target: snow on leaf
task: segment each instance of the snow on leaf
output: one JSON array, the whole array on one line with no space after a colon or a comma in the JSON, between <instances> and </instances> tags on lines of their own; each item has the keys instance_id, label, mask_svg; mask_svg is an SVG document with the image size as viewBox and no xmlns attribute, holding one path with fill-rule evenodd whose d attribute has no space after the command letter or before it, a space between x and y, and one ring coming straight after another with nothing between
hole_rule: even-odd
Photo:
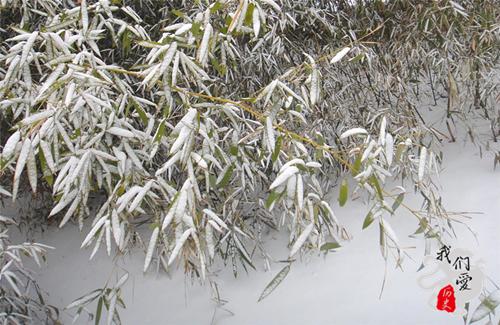
<instances>
[{"instance_id":1,"label":"snow on leaf","mask_svg":"<svg viewBox=\"0 0 500 325\"><path fill-rule=\"evenodd\" d=\"M306 166L312 168L321 168L322 166L322 164L317 162L311 161L313 162L310 162L306 163Z\"/></svg>"},{"instance_id":2,"label":"snow on leaf","mask_svg":"<svg viewBox=\"0 0 500 325\"><path fill-rule=\"evenodd\" d=\"M424 175L426 165L427 153L427 149L426 147L422 147L420 153L418 169L418 181L421 182L422 182Z\"/></svg>"},{"instance_id":3,"label":"snow on leaf","mask_svg":"<svg viewBox=\"0 0 500 325\"><path fill-rule=\"evenodd\" d=\"M16 148L16 147L20 140L21 136L19 131L16 131L9 137L3 148L2 155L4 159L9 159L13 154Z\"/></svg>"},{"instance_id":4,"label":"snow on leaf","mask_svg":"<svg viewBox=\"0 0 500 325\"><path fill-rule=\"evenodd\" d=\"M344 139L351 136L356 135L363 135L369 133L363 128L354 128L352 129L351 129L342 133L340 137L340 139Z\"/></svg>"},{"instance_id":5,"label":"snow on leaf","mask_svg":"<svg viewBox=\"0 0 500 325\"><path fill-rule=\"evenodd\" d=\"M212 219L219 225L227 230L228 230L228 228L227 224L212 211L209 209L204 209L203 212Z\"/></svg>"},{"instance_id":6,"label":"snow on leaf","mask_svg":"<svg viewBox=\"0 0 500 325\"><path fill-rule=\"evenodd\" d=\"M104 224L105 234L106 250L109 257L111 254L111 230L110 223L109 219L107 219Z\"/></svg>"},{"instance_id":7,"label":"snow on leaf","mask_svg":"<svg viewBox=\"0 0 500 325\"><path fill-rule=\"evenodd\" d=\"M78 192L77 190L74 190L68 194L63 196L59 201L57 205L54 206L49 215L49 217L50 217L56 214L66 207L76 196Z\"/></svg>"},{"instance_id":8,"label":"snow on leaf","mask_svg":"<svg viewBox=\"0 0 500 325\"><path fill-rule=\"evenodd\" d=\"M89 20L87 6L86 0L81 0L80 3L80 13L81 17L82 29L83 35L86 35L89 27Z\"/></svg>"},{"instance_id":9,"label":"snow on leaf","mask_svg":"<svg viewBox=\"0 0 500 325\"><path fill-rule=\"evenodd\" d=\"M186 24L183 24L181 27L176 30L175 34L176 36L181 35L185 33L190 30L191 30L192 26L191 22Z\"/></svg>"},{"instance_id":10,"label":"snow on leaf","mask_svg":"<svg viewBox=\"0 0 500 325\"><path fill-rule=\"evenodd\" d=\"M14 176L12 196L14 201L16 199L19 185L20 179L21 174L27 162L31 149L32 151L31 141L28 137L23 143L17 162Z\"/></svg>"},{"instance_id":11,"label":"snow on leaf","mask_svg":"<svg viewBox=\"0 0 500 325\"><path fill-rule=\"evenodd\" d=\"M211 225L208 223L205 229L205 236L207 247L209 253L209 257L212 259L214 258L215 254L215 247L213 233L212 229L212 225Z\"/></svg>"},{"instance_id":12,"label":"snow on leaf","mask_svg":"<svg viewBox=\"0 0 500 325\"><path fill-rule=\"evenodd\" d=\"M269 115L267 118L266 116L266 132L268 143L268 147L271 152L273 152L275 147L275 138L272 119Z\"/></svg>"},{"instance_id":13,"label":"snow on leaf","mask_svg":"<svg viewBox=\"0 0 500 325\"><path fill-rule=\"evenodd\" d=\"M57 67L47 78L38 92L38 96L36 97L34 101L38 102L44 93L52 86L53 86L59 76L63 71L65 66L63 64L59 64Z\"/></svg>"},{"instance_id":14,"label":"snow on leaf","mask_svg":"<svg viewBox=\"0 0 500 325\"><path fill-rule=\"evenodd\" d=\"M205 27L204 33L198 50L197 57L198 63L199 61L203 67L206 63L206 62L208 55L208 50L210 38L212 34L213 29L211 25L212 24L207 24Z\"/></svg>"},{"instance_id":15,"label":"snow on leaf","mask_svg":"<svg viewBox=\"0 0 500 325\"><path fill-rule=\"evenodd\" d=\"M135 197L130 206L128 210L129 214L130 213L137 209L137 208L142 201L143 199L150 190L152 186L154 181L152 180L150 180L138 193Z\"/></svg>"},{"instance_id":16,"label":"snow on leaf","mask_svg":"<svg viewBox=\"0 0 500 325\"><path fill-rule=\"evenodd\" d=\"M391 166L393 161L394 153L394 140L391 134L387 133L385 143L385 152L387 164L389 166Z\"/></svg>"},{"instance_id":17,"label":"snow on leaf","mask_svg":"<svg viewBox=\"0 0 500 325\"><path fill-rule=\"evenodd\" d=\"M81 248L85 247L94 237L95 235L101 228L105 222L107 220L108 216L104 216L100 218L93 227L84 240L81 245Z\"/></svg>"},{"instance_id":18,"label":"snow on leaf","mask_svg":"<svg viewBox=\"0 0 500 325\"><path fill-rule=\"evenodd\" d=\"M73 215L77 208L80 203L81 199L81 195L79 195L77 194L76 198L75 198L70 206L67 211L65 215L61 221L59 225L59 228L63 227L67 222Z\"/></svg>"},{"instance_id":19,"label":"snow on leaf","mask_svg":"<svg viewBox=\"0 0 500 325\"><path fill-rule=\"evenodd\" d=\"M297 177L296 185L297 189L296 195L297 199L297 203L299 210L302 210L304 205L304 192L302 176L300 175L295 176Z\"/></svg>"},{"instance_id":20,"label":"snow on leaf","mask_svg":"<svg viewBox=\"0 0 500 325\"><path fill-rule=\"evenodd\" d=\"M260 31L261 27L260 16L259 7L255 7L252 14L252 22L254 34L255 38L258 38Z\"/></svg>"},{"instance_id":21,"label":"snow on leaf","mask_svg":"<svg viewBox=\"0 0 500 325\"><path fill-rule=\"evenodd\" d=\"M51 172L54 173L56 172L56 167L49 145L43 140L41 140L39 146L41 149L45 158L47 165Z\"/></svg>"},{"instance_id":22,"label":"snow on leaf","mask_svg":"<svg viewBox=\"0 0 500 325\"><path fill-rule=\"evenodd\" d=\"M146 272L150 264L156 243L158 238L159 232L159 227L155 227L151 236L147 251L145 260L144 265L143 272Z\"/></svg>"},{"instance_id":23,"label":"snow on leaf","mask_svg":"<svg viewBox=\"0 0 500 325\"><path fill-rule=\"evenodd\" d=\"M345 47L335 54L333 58L331 59L330 63L333 64L334 64L342 60L349 52L351 50L350 47Z\"/></svg>"},{"instance_id":24,"label":"snow on leaf","mask_svg":"<svg viewBox=\"0 0 500 325\"><path fill-rule=\"evenodd\" d=\"M30 183L33 193L36 193L37 185L37 169L35 156L33 147L30 144L30 148L28 153L27 162L27 167L29 183Z\"/></svg>"},{"instance_id":25,"label":"snow on leaf","mask_svg":"<svg viewBox=\"0 0 500 325\"><path fill-rule=\"evenodd\" d=\"M115 242L118 247L120 244L122 234L121 231L120 226L120 222L118 214L115 209L111 213L111 222L112 230Z\"/></svg>"},{"instance_id":26,"label":"snow on leaf","mask_svg":"<svg viewBox=\"0 0 500 325\"><path fill-rule=\"evenodd\" d=\"M123 129L123 128L116 127L112 127L106 130L106 131L111 134L121 137L130 138L134 138L134 133L131 132L131 131Z\"/></svg>"},{"instance_id":27,"label":"snow on leaf","mask_svg":"<svg viewBox=\"0 0 500 325\"><path fill-rule=\"evenodd\" d=\"M44 119L51 117L51 116L56 112L52 110L48 110L30 116L24 119L20 122L23 125L27 125L32 124Z\"/></svg>"},{"instance_id":28,"label":"snow on leaf","mask_svg":"<svg viewBox=\"0 0 500 325\"><path fill-rule=\"evenodd\" d=\"M314 222L312 222L307 226L306 226L295 242L290 252L289 257L292 258L300 249L302 247L314 228Z\"/></svg>"},{"instance_id":29,"label":"snow on leaf","mask_svg":"<svg viewBox=\"0 0 500 325\"><path fill-rule=\"evenodd\" d=\"M278 12L281 12L281 8L275 1L271 0L262 0L262 2L271 6L275 10Z\"/></svg>"},{"instance_id":30,"label":"snow on leaf","mask_svg":"<svg viewBox=\"0 0 500 325\"><path fill-rule=\"evenodd\" d=\"M36 39L38 35L38 33L39 32L35 31L29 37L24 45L23 49L19 63L19 65L24 65Z\"/></svg>"},{"instance_id":31,"label":"snow on leaf","mask_svg":"<svg viewBox=\"0 0 500 325\"><path fill-rule=\"evenodd\" d=\"M172 252L167 264L168 264L169 267L173 262L175 260L184 244L188 238L194 231L194 230L190 228L183 233L177 242Z\"/></svg>"},{"instance_id":32,"label":"snow on leaf","mask_svg":"<svg viewBox=\"0 0 500 325\"><path fill-rule=\"evenodd\" d=\"M291 167L288 167L284 170L280 172L280 173L273 182L270 186L269 190L272 190L281 185L286 181L288 180L288 178L300 171L299 170L298 168L294 166L289 166Z\"/></svg>"}]
</instances>

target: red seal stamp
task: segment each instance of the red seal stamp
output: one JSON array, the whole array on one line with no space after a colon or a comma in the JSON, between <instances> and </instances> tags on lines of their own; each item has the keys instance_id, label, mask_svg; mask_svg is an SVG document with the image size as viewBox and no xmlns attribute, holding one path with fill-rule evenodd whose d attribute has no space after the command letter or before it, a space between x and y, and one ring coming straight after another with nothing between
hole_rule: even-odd
<instances>
[{"instance_id":1,"label":"red seal stamp","mask_svg":"<svg viewBox=\"0 0 500 325\"><path fill-rule=\"evenodd\" d=\"M456 308L454 289L452 285L447 285L440 290L438 294L437 301L437 306L436 306L438 310L446 311L450 313L454 312Z\"/></svg>"}]
</instances>

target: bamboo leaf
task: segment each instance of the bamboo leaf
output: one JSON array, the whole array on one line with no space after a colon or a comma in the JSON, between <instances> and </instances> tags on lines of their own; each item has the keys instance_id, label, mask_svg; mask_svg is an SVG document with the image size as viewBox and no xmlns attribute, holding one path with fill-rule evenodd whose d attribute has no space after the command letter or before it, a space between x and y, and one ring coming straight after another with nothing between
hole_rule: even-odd
<instances>
[{"instance_id":1,"label":"bamboo leaf","mask_svg":"<svg viewBox=\"0 0 500 325\"><path fill-rule=\"evenodd\" d=\"M154 250L156 246L156 244L158 237L159 231L159 227L155 227L151 236L147 251L145 260L144 265L143 272L146 272L150 264Z\"/></svg>"},{"instance_id":2,"label":"bamboo leaf","mask_svg":"<svg viewBox=\"0 0 500 325\"><path fill-rule=\"evenodd\" d=\"M228 184L231 179L235 166L233 165L229 165L229 166L224 173L222 179L217 183L217 187L219 188L223 188L224 187Z\"/></svg>"},{"instance_id":3,"label":"bamboo leaf","mask_svg":"<svg viewBox=\"0 0 500 325\"><path fill-rule=\"evenodd\" d=\"M483 299L481 303L472 315L471 319L471 323L478 321L484 318L489 314L494 312L496 308L500 305L500 290L496 290L492 292L487 296L487 297Z\"/></svg>"},{"instance_id":4,"label":"bamboo leaf","mask_svg":"<svg viewBox=\"0 0 500 325\"><path fill-rule=\"evenodd\" d=\"M314 228L314 224L312 221L303 231L297 239L292 247L292 248L289 255L290 258L294 256L300 249L302 247Z\"/></svg>"},{"instance_id":5,"label":"bamboo leaf","mask_svg":"<svg viewBox=\"0 0 500 325\"><path fill-rule=\"evenodd\" d=\"M418 169L418 181L421 182L422 182L424 175L426 163L427 155L427 149L426 147L422 147L420 153Z\"/></svg>"},{"instance_id":6,"label":"bamboo leaf","mask_svg":"<svg viewBox=\"0 0 500 325\"><path fill-rule=\"evenodd\" d=\"M14 176L13 187L12 196L14 201L16 199L20 180L20 177L25 166L27 162L29 154L32 149L31 142L29 138L23 142L23 144L17 162Z\"/></svg>"},{"instance_id":7,"label":"bamboo leaf","mask_svg":"<svg viewBox=\"0 0 500 325\"><path fill-rule=\"evenodd\" d=\"M394 202L392 206L392 211L394 212L402 203L404 199L404 193L402 193L398 195Z\"/></svg>"},{"instance_id":8,"label":"bamboo leaf","mask_svg":"<svg viewBox=\"0 0 500 325\"><path fill-rule=\"evenodd\" d=\"M2 158L7 160L8 159L12 156L15 151L16 147L19 142L21 138L20 132L16 131L9 137L3 148L2 154Z\"/></svg>"},{"instance_id":9,"label":"bamboo leaf","mask_svg":"<svg viewBox=\"0 0 500 325\"><path fill-rule=\"evenodd\" d=\"M340 139L344 139L351 136L358 135L366 135L367 133L367 131L363 128L354 128L347 131L346 131L340 135Z\"/></svg>"},{"instance_id":10,"label":"bamboo leaf","mask_svg":"<svg viewBox=\"0 0 500 325\"><path fill-rule=\"evenodd\" d=\"M371 225L371 224L374 220L373 215L374 214L370 211L365 218L363 224L362 229L366 229L367 227Z\"/></svg>"},{"instance_id":11,"label":"bamboo leaf","mask_svg":"<svg viewBox=\"0 0 500 325\"><path fill-rule=\"evenodd\" d=\"M29 183L30 183L33 193L36 193L37 187L37 177L38 179L36 161L34 153L34 150L30 144L30 146L27 159L27 167Z\"/></svg>"},{"instance_id":12,"label":"bamboo leaf","mask_svg":"<svg viewBox=\"0 0 500 325\"><path fill-rule=\"evenodd\" d=\"M344 206L347 201L348 195L348 184L347 179L343 179L340 187L339 196L338 200L341 207Z\"/></svg>"},{"instance_id":13,"label":"bamboo leaf","mask_svg":"<svg viewBox=\"0 0 500 325\"><path fill-rule=\"evenodd\" d=\"M276 178L270 186L270 190L272 190L281 185L286 181L288 180L288 178L294 175L299 172L298 168L294 166L291 166L284 169Z\"/></svg>"},{"instance_id":14,"label":"bamboo leaf","mask_svg":"<svg viewBox=\"0 0 500 325\"><path fill-rule=\"evenodd\" d=\"M341 247L339 243L333 242L329 242L331 243L326 243L321 246L320 249L322 251L326 251L336 249Z\"/></svg>"},{"instance_id":15,"label":"bamboo leaf","mask_svg":"<svg viewBox=\"0 0 500 325\"><path fill-rule=\"evenodd\" d=\"M349 53L350 49L349 47L344 47L346 48L343 48L335 54L333 58L331 59L330 63L333 64L334 64L342 60L346 54L347 55Z\"/></svg>"},{"instance_id":16,"label":"bamboo leaf","mask_svg":"<svg viewBox=\"0 0 500 325\"><path fill-rule=\"evenodd\" d=\"M97 304L95 318L95 325L99 325L102 313L102 309L104 300L104 297L100 297Z\"/></svg>"},{"instance_id":17,"label":"bamboo leaf","mask_svg":"<svg viewBox=\"0 0 500 325\"><path fill-rule=\"evenodd\" d=\"M258 302L259 302L265 298L275 290L287 276L290 270L291 265L289 264L288 264L278 272L278 273L265 288L261 294L258 300Z\"/></svg>"}]
</instances>

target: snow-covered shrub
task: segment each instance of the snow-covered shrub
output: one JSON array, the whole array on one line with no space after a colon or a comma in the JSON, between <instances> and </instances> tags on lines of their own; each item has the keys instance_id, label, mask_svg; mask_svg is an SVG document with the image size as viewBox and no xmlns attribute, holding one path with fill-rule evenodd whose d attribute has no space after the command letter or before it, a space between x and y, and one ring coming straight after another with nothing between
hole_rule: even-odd
<instances>
[{"instance_id":1,"label":"snow-covered shrub","mask_svg":"<svg viewBox=\"0 0 500 325\"><path fill-rule=\"evenodd\" d=\"M58 309L45 303L42 291L35 282L30 272L24 265L23 260L26 256L32 258L39 267L45 258L44 256L46 249L51 247L40 244L26 242L22 244L15 245L10 242L8 234L8 226L16 223L10 218L0 216L0 321L3 324L22 324L29 320L50 324L58 318Z\"/></svg>"},{"instance_id":2,"label":"snow-covered shrub","mask_svg":"<svg viewBox=\"0 0 500 325\"><path fill-rule=\"evenodd\" d=\"M16 200L23 177L36 193L42 181L51 189L55 204L47 217L57 220L60 226L76 221L82 230L89 216L91 225L82 247L93 246L92 257L102 245L108 254L126 253L137 240L145 242L145 273L153 262L167 270L178 264L193 275L205 280L214 259L221 258L237 273L238 265L254 268L255 256L268 258L261 241L268 230L287 229L290 234L290 263L300 252L333 249L350 237L329 197L333 187L340 186L339 205L344 205L350 196L361 197L371 206L363 227L378 223L382 253L386 260L391 252L399 262L402 247L387 217L402 205L420 221L417 233L430 240L443 237L451 229L432 178L440 162L438 142L455 136L441 134L427 125L415 108L422 92L431 92L435 100L446 91L449 121L467 121L470 117L491 118L494 137L498 132L497 110L492 92L498 86L488 77L498 57L498 10L493 1L365 1L354 7L349 1L271 0L211 1L124 1L2 0L1 4L0 57L0 116L2 120L2 149L0 171L6 194ZM403 179L406 187L421 193L425 200L422 210L413 210L403 203L405 188L394 185L394 179ZM98 204L96 213L90 213L90 203ZM463 100L473 94L472 106Z\"/></svg>"}]
</instances>

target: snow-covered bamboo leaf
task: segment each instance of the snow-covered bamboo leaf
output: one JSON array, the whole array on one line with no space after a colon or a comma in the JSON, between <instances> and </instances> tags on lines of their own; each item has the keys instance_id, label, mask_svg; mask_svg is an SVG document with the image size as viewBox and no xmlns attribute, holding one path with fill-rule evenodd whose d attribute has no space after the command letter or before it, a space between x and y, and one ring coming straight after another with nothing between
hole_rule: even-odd
<instances>
[{"instance_id":1,"label":"snow-covered bamboo leaf","mask_svg":"<svg viewBox=\"0 0 500 325\"><path fill-rule=\"evenodd\" d=\"M9 137L3 148L2 155L4 159L8 159L12 156L15 151L16 147L19 142L21 138L20 132L16 131Z\"/></svg>"},{"instance_id":2,"label":"snow-covered bamboo leaf","mask_svg":"<svg viewBox=\"0 0 500 325\"><path fill-rule=\"evenodd\" d=\"M281 172L276 178L270 186L270 190L272 190L281 185L286 181L288 180L288 178L295 174L299 172L298 168L294 166L290 166Z\"/></svg>"},{"instance_id":3,"label":"snow-covered bamboo leaf","mask_svg":"<svg viewBox=\"0 0 500 325\"><path fill-rule=\"evenodd\" d=\"M121 137L130 138L134 138L134 133L128 130L123 129L123 128L116 127L112 127L106 130L106 131L111 134Z\"/></svg>"},{"instance_id":4,"label":"snow-covered bamboo leaf","mask_svg":"<svg viewBox=\"0 0 500 325\"><path fill-rule=\"evenodd\" d=\"M109 216L104 216L100 218L87 235L81 245L81 248L85 247L94 237L95 235L101 228L104 224L108 217Z\"/></svg>"},{"instance_id":5,"label":"snow-covered bamboo leaf","mask_svg":"<svg viewBox=\"0 0 500 325\"><path fill-rule=\"evenodd\" d=\"M171 254L167 264L170 266L174 261L178 255L184 244L189 237L193 232L194 230L190 228L184 232L177 242Z\"/></svg>"},{"instance_id":6,"label":"snow-covered bamboo leaf","mask_svg":"<svg viewBox=\"0 0 500 325\"><path fill-rule=\"evenodd\" d=\"M17 162L15 171L14 175L13 186L12 196L14 201L16 199L19 185L20 179L21 174L26 164L31 151L33 150L32 148L31 141L28 137L23 143Z\"/></svg>"},{"instance_id":7,"label":"snow-covered bamboo leaf","mask_svg":"<svg viewBox=\"0 0 500 325\"><path fill-rule=\"evenodd\" d=\"M334 64L340 61L349 53L350 49L349 47L344 47L346 48L343 48L338 52L334 55L330 62L332 64Z\"/></svg>"},{"instance_id":8,"label":"snow-covered bamboo leaf","mask_svg":"<svg viewBox=\"0 0 500 325\"><path fill-rule=\"evenodd\" d=\"M289 255L290 258L294 256L300 249L302 247L314 228L314 223L312 222L307 226L306 226L293 245Z\"/></svg>"},{"instance_id":9,"label":"snow-covered bamboo leaf","mask_svg":"<svg viewBox=\"0 0 500 325\"><path fill-rule=\"evenodd\" d=\"M144 264L143 272L146 272L150 264L154 250L155 249L159 233L159 227L155 227L151 236L146 254L146 256Z\"/></svg>"},{"instance_id":10,"label":"snow-covered bamboo leaf","mask_svg":"<svg viewBox=\"0 0 500 325\"><path fill-rule=\"evenodd\" d=\"M365 129L361 128L355 128L348 130L341 134L340 139L344 139L351 136L356 135L363 135L367 134L367 131Z\"/></svg>"},{"instance_id":11,"label":"snow-covered bamboo leaf","mask_svg":"<svg viewBox=\"0 0 500 325\"><path fill-rule=\"evenodd\" d=\"M418 181L421 182L422 182L424 175L426 165L427 155L427 149L426 147L422 147L420 153L418 169Z\"/></svg>"}]
</instances>

